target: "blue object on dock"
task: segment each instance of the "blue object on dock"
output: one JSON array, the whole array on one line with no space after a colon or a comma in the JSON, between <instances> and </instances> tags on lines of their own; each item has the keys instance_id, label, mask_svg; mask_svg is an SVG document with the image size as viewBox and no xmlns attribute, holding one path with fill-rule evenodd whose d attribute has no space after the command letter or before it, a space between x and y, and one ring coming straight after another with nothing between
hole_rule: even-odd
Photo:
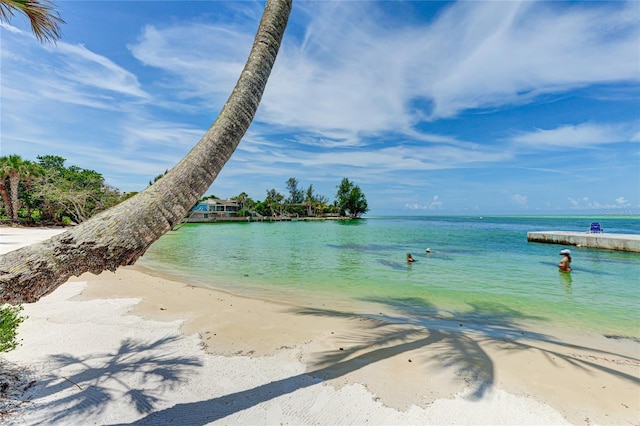
<instances>
[{"instance_id":1,"label":"blue object on dock","mask_svg":"<svg viewBox=\"0 0 640 426\"><path fill-rule=\"evenodd\" d=\"M590 226L590 233L603 233L600 223L596 222L592 222Z\"/></svg>"}]
</instances>

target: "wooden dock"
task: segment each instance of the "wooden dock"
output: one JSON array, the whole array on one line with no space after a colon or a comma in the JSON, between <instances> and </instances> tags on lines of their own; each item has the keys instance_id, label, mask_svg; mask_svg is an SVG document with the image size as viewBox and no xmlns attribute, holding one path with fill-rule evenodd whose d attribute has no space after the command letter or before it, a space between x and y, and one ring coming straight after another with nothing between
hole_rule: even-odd
<instances>
[{"instance_id":1,"label":"wooden dock","mask_svg":"<svg viewBox=\"0 0 640 426\"><path fill-rule=\"evenodd\" d=\"M527 240L530 242L570 245L581 247L615 250L640 253L640 235L632 234L594 233L584 232L556 231L540 231L538 232L527 232Z\"/></svg>"}]
</instances>

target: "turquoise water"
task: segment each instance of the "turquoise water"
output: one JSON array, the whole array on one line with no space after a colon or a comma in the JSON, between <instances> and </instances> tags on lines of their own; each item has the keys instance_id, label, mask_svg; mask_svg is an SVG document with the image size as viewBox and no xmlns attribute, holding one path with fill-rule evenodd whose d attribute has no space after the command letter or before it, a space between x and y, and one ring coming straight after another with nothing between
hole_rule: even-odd
<instances>
[{"instance_id":1,"label":"turquoise water","mask_svg":"<svg viewBox=\"0 0 640 426\"><path fill-rule=\"evenodd\" d=\"M559 252L565 246L527 242L527 232L549 230L586 231L591 221L599 221L606 232L640 234L640 218L618 217L597 218L573 217L430 217L374 217L353 221L198 224L188 224L164 236L151 246L140 262L144 266L169 274L199 286L220 288L237 294L291 302L314 308L349 309L359 303L370 302L400 310L407 314L488 323L501 321L567 328L574 331L640 338L640 254L570 247L573 255L573 273L558 272ZM416 262L409 265L405 260L406 252L411 252Z\"/></svg>"}]
</instances>

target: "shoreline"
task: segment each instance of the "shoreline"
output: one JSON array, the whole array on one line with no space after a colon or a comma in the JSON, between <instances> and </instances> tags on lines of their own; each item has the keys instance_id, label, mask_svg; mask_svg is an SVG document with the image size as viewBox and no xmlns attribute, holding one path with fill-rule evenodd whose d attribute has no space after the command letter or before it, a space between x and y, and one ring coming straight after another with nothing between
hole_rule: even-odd
<instances>
[{"instance_id":1,"label":"shoreline","mask_svg":"<svg viewBox=\"0 0 640 426\"><path fill-rule=\"evenodd\" d=\"M428 321L421 317L400 319L395 311L360 313L313 309L239 296L220 290L201 288L145 272L135 265L96 275L87 274L74 278L37 303L24 306L28 318L18 331L23 346L2 356L9 361L34 368L39 379L29 394L30 402L14 424L35 424L39 418L86 423L125 423L160 424L171 418L189 419L192 423L309 424L560 424L565 423L640 424L640 365L638 344L588 336L562 337L554 341L537 339L534 335L510 335L494 338L490 327L453 327ZM156 360L167 361L162 368L180 368L157 382L141 379L139 370L150 369L160 375ZM146 360L135 362L136 368L117 374L122 365L119 355ZM49 234L22 228L23 242L34 242ZM134 395L136 404L124 404L113 389L119 387ZM102 400L87 394L89 389L114 394ZM92 410L72 410L81 401L87 401ZM89 365L108 352L104 365ZM6 228L0 227L5 252Z\"/></svg>"},{"instance_id":2,"label":"shoreline","mask_svg":"<svg viewBox=\"0 0 640 426\"><path fill-rule=\"evenodd\" d=\"M314 293L314 298L311 304L301 294L291 293L286 296L290 299L286 301L276 295L255 291L255 285L244 287L236 293L229 283L229 277L219 277L219 282L217 286L207 282L189 282L188 278L181 278L180 274L170 271L156 269L142 260L130 268L159 279L182 283L197 288L216 291L248 299L265 301L278 305L295 306L303 306L309 309L330 306L332 310L367 317L388 317L398 313L394 305L345 297L339 300ZM486 315L482 317L482 325L478 324L480 318L475 318L471 328L477 328L493 321L500 322L501 327L493 329L492 338L507 338L515 332L530 335L543 340L572 340L584 345L606 346L609 339L627 343L621 350L626 353L636 353L640 356L640 342L640 329L634 328L635 334L619 330L603 329L592 329L580 323L577 328L575 324L554 322L547 319L513 318L506 321L496 314L494 316ZM460 322L467 323L467 317L475 314L462 311L456 313L460 317L453 317L446 307L441 315L437 310L427 308L428 312L424 313L424 323L430 322L433 327L457 328ZM416 308L420 310L419 302ZM407 310L403 309L405 315Z\"/></svg>"}]
</instances>

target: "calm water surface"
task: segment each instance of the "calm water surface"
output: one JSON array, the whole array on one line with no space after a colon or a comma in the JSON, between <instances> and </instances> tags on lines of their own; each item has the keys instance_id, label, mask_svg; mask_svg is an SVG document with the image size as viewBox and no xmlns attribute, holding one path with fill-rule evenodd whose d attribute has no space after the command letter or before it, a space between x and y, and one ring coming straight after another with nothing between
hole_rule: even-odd
<instances>
[{"instance_id":1,"label":"calm water surface","mask_svg":"<svg viewBox=\"0 0 640 426\"><path fill-rule=\"evenodd\" d=\"M423 315L464 321L494 323L499 319L511 322L561 327L580 332L640 338L640 254L570 247L573 255L573 273L558 272L559 252L565 246L527 242L526 232L549 230L586 231L591 221L599 221L606 232L640 234L640 217L586 218L582 217L373 217L356 221L339 221L211 224L189 224L169 233L152 245L140 262L144 266L177 276L182 280L201 286L220 288L237 294L291 302L311 307L349 310L359 302L372 302L402 311L407 315ZM408 265L404 257L410 251L417 262Z\"/></svg>"}]
</instances>

